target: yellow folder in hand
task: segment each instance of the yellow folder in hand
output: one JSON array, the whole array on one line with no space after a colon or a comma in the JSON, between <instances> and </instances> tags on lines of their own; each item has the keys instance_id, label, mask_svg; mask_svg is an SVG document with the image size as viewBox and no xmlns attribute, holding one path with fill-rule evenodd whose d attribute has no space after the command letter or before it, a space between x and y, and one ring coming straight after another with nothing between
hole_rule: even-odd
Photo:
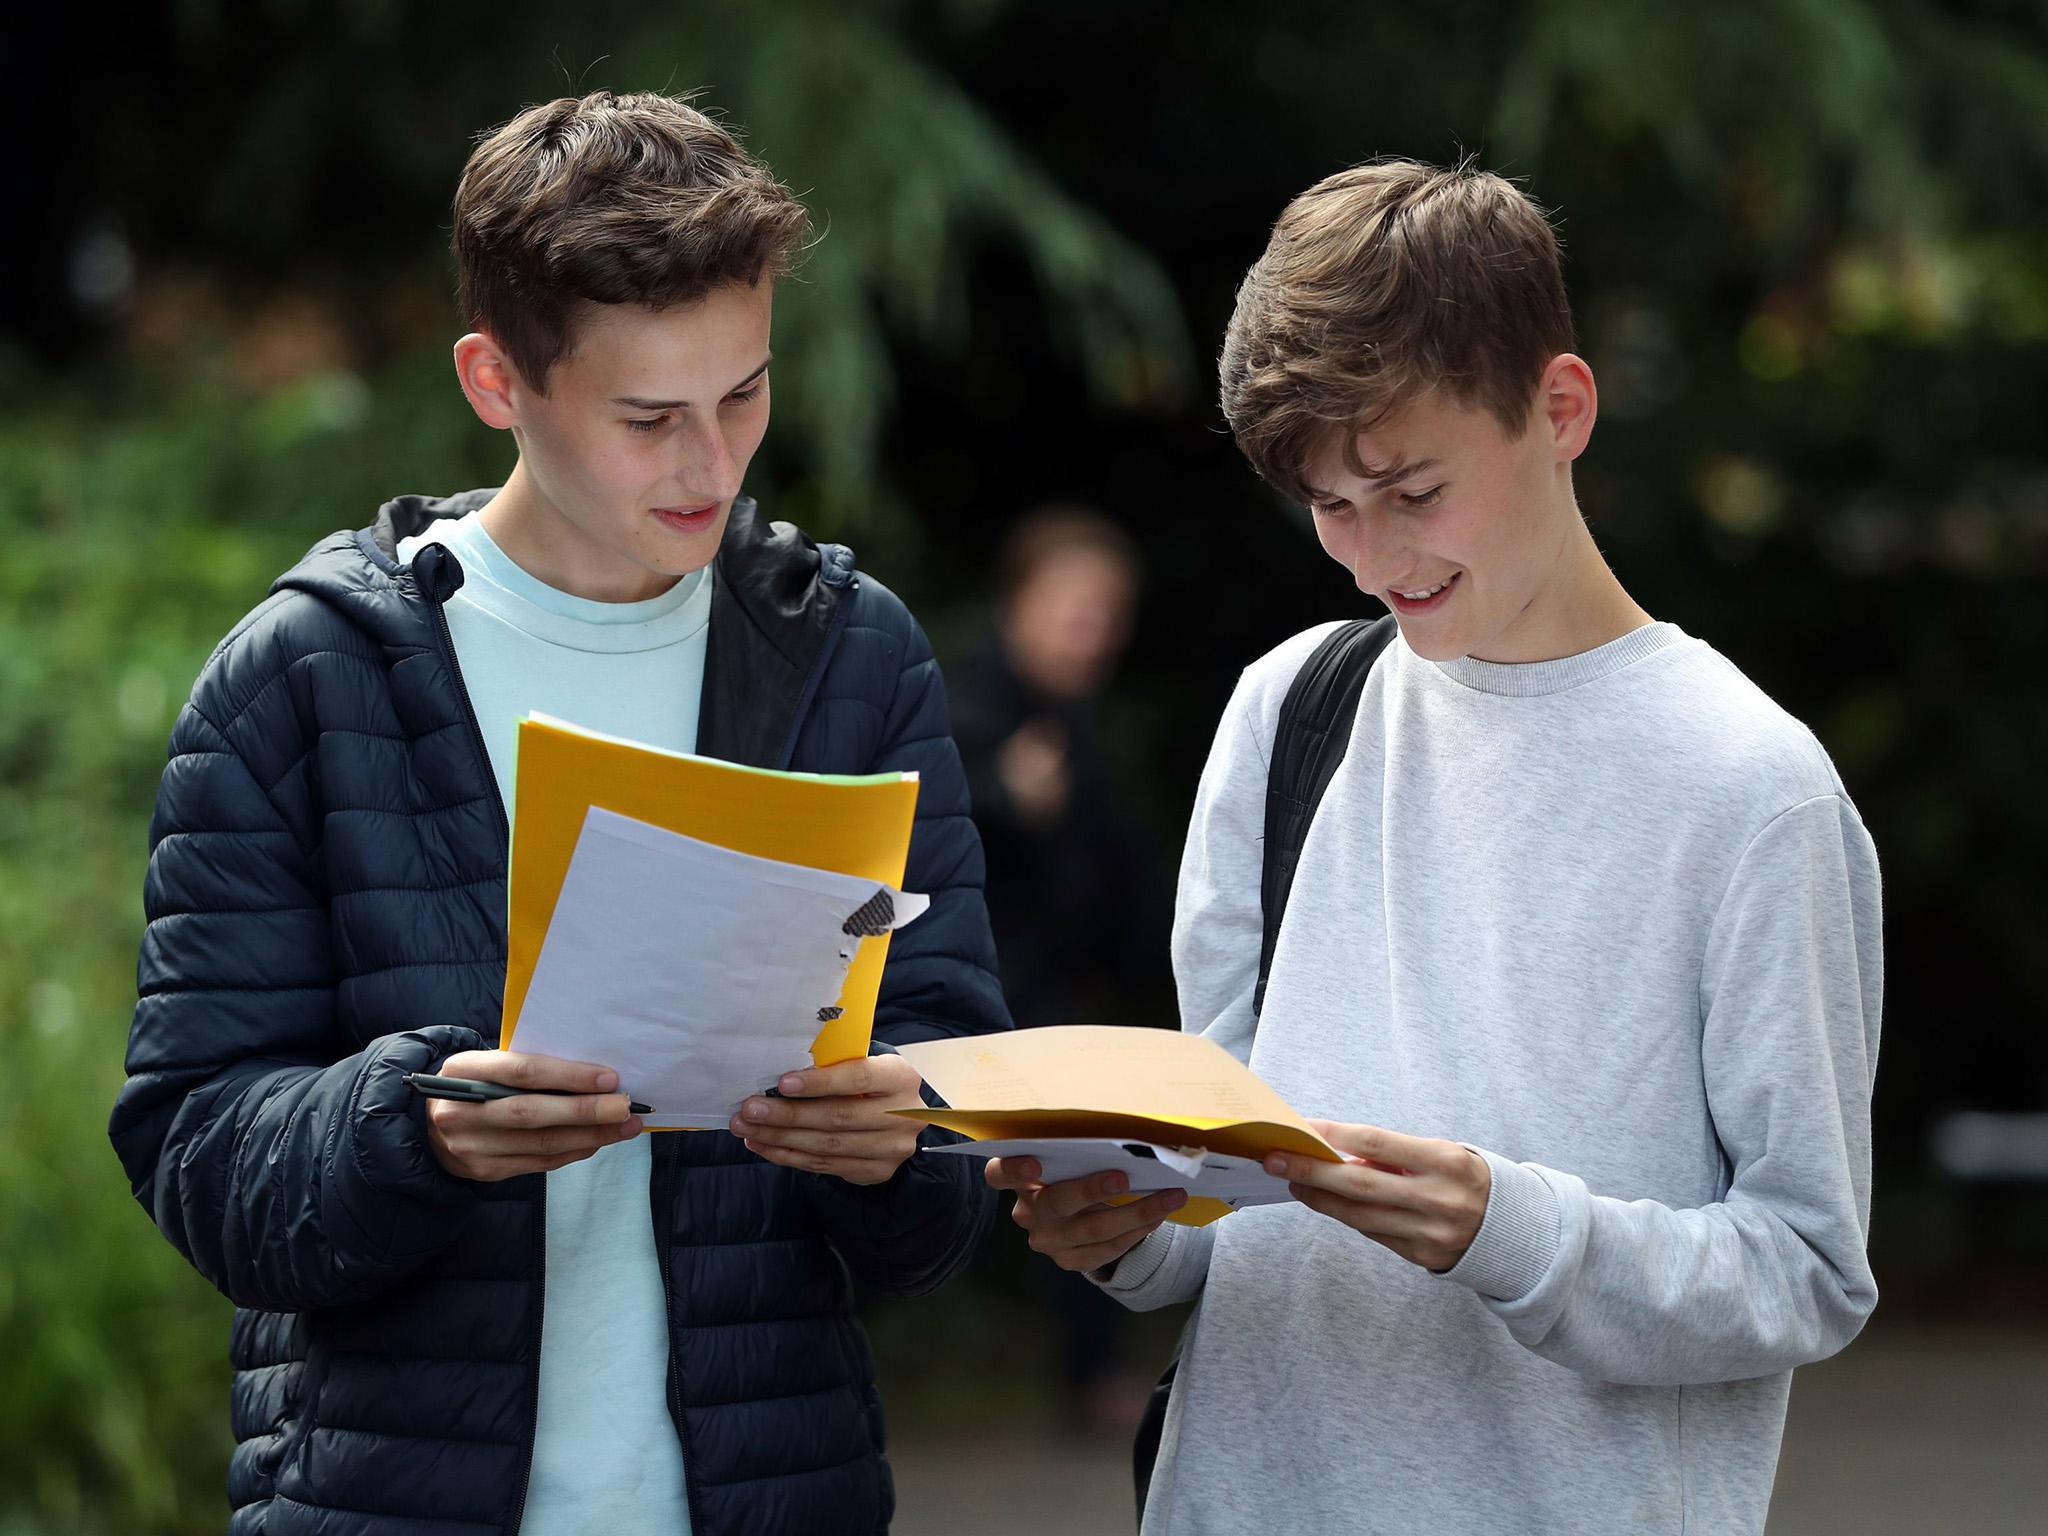
<instances>
[{"instance_id":1,"label":"yellow folder in hand","mask_svg":"<svg viewBox=\"0 0 2048 1536\"><path fill-rule=\"evenodd\" d=\"M897 1048L949 1107L894 1112L959 1132L976 1141L1106 1138L1201 1148L1229 1156L1256 1159L1277 1150L1334 1162L1343 1160L1282 1097L1214 1041L1176 1031L1119 1026L1057 1026L913 1044ZM1197 1227L1228 1213L1228 1205L1195 1197L1170 1219Z\"/></svg>"},{"instance_id":2,"label":"yellow folder in hand","mask_svg":"<svg viewBox=\"0 0 2048 1536\"><path fill-rule=\"evenodd\" d=\"M659 749L536 714L520 721L511 855L507 968L500 1046L510 1047L548 927L588 811L593 806L746 854L902 886L919 784L914 772L852 777L777 772ZM820 1030L813 1046L814 1061L821 1066L866 1055L890 935L863 938L838 1002L843 1013Z\"/></svg>"}]
</instances>

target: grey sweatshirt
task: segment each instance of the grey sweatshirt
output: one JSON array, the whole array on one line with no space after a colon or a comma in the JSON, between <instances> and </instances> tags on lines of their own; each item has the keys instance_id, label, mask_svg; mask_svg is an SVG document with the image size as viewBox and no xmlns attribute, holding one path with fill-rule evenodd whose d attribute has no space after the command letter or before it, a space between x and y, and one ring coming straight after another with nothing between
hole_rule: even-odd
<instances>
[{"instance_id":1,"label":"grey sweatshirt","mask_svg":"<svg viewBox=\"0 0 2048 1536\"><path fill-rule=\"evenodd\" d=\"M1869 1193L1869 1107L1881 1002L1880 885L1873 844L1816 739L1705 644L1658 623L1582 655L1529 665L1423 661L1398 640L1380 658L1299 865L1260 1020L1251 1009L1260 943L1260 848L1268 758L1285 689L1328 626L1298 636L1247 669L1225 713L1198 794L1181 873L1173 950L1184 1027L1222 1042L1306 1115L1461 1141L1486 1156L1494 1183L1482 1228L1462 1263L1436 1276L1297 1203L1247 1210L1201 1230L1166 1226L1096 1279L1130 1307L1150 1308L1199 1296L1143 1524L1145 1533L1760 1532L1774 1474L1792 1367L1839 1351L1876 1302L1865 1254Z\"/></svg>"}]
</instances>

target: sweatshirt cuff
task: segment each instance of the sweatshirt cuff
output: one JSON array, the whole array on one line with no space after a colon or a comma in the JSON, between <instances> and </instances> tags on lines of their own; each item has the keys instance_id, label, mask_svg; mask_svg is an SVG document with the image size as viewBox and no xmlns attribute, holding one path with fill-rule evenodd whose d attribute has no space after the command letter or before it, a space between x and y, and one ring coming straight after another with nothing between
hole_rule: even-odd
<instances>
[{"instance_id":1,"label":"sweatshirt cuff","mask_svg":"<svg viewBox=\"0 0 2048 1536\"><path fill-rule=\"evenodd\" d=\"M1156 1276L1170 1254L1173 1240L1168 1229L1162 1227L1150 1233L1138 1244L1110 1264L1086 1272L1087 1278L1113 1294L1135 1291Z\"/></svg>"},{"instance_id":2,"label":"sweatshirt cuff","mask_svg":"<svg viewBox=\"0 0 2048 1536\"><path fill-rule=\"evenodd\" d=\"M1489 1166L1492 1183L1487 1208L1471 1246L1457 1264L1440 1276L1497 1301L1515 1301L1529 1293L1554 1263L1559 1248L1562 1220L1557 1197L1544 1177L1530 1166L1509 1162L1481 1148L1471 1147Z\"/></svg>"}]
</instances>

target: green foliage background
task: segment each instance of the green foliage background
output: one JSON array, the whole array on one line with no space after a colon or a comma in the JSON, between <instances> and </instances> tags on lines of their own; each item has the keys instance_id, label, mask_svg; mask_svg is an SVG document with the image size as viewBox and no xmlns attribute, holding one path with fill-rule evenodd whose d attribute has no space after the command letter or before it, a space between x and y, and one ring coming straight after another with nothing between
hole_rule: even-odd
<instances>
[{"instance_id":1,"label":"green foliage background","mask_svg":"<svg viewBox=\"0 0 2048 1536\"><path fill-rule=\"evenodd\" d=\"M2048 999L2039 665L2048 654L2048 464L2037 436L2048 330L2048 13L2037 3L1804 0L1686 9L1644 0L1527 0L1406 10L1299 3L1248 20L1238 5L704 3L669 12L598 2L568 18L513 7L186 3L152 12L137 59L108 60L92 128L51 149L37 249L64 271L94 229L116 228L138 271L121 302L53 322L66 282L28 283L0 361L0 1409L0 1534L218 1530L226 1439L225 1307L148 1228L103 1139L132 991L147 813L172 713L214 642L306 545L397 491L494 483L507 448L468 417L448 379L444 209L471 132L566 88L703 86L813 208L824 238L778 306L777 419L753 483L817 533L850 538L942 636L968 629L1003 518L1044 493L1092 495L1122 516L1154 554L1153 603L1133 659L1124 748L1151 766L1157 821L1175 832L1215 708L1238 665L1283 635L1354 600L1237 465L1215 422L1206 367L1239 274L1286 196L1332 168L1380 150L1449 157L1468 145L1561 208L1584 335L1608 408L1581 492L1625 579L1650 608L1713 640L1820 730L1877 833L1889 880L1891 964L1879 1242L1896 1298L1948 1263L1938 1191L1917 1168L1926 1117L1945 1104L2036 1105L2048 1085L2036 1024ZM917 1363L923 1388L980 1365L964 1349Z\"/></svg>"}]
</instances>

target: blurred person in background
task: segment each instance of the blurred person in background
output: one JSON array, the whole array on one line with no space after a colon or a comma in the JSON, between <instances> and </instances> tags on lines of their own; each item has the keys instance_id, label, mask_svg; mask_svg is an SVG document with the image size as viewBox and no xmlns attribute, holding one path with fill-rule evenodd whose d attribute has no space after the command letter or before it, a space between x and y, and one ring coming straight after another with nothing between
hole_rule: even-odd
<instances>
[{"instance_id":1,"label":"blurred person in background","mask_svg":"<svg viewBox=\"0 0 2048 1536\"><path fill-rule=\"evenodd\" d=\"M1007 999L1018 1027L1078 1023L1171 1024L1164 962L1169 914L1164 865L1107 750L1105 696L1129 641L1144 580L1136 543L1100 513L1074 505L1047 505L1025 514L1006 540L998 563L999 601L994 624L951 676L954 724L988 861L987 894ZM1111 1435L1127 1431L1142 1408L1146 1384L1119 1359L1126 1329L1123 1309L1076 1276L1031 1264L1028 1282L1057 1330L1059 1378L1071 1421ZM1021 1243L1006 1237L1003 1250L1012 1264L1020 1261Z\"/></svg>"},{"instance_id":2,"label":"blurred person in background","mask_svg":"<svg viewBox=\"0 0 2048 1536\"><path fill-rule=\"evenodd\" d=\"M1143 994L1143 974L1163 953L1164 923L1158 857L1138 818L1135 799L1120 783L1105 741L1104 697L1131 636L1143 572L1135 544L1097 512L1057 505L1030 512L1008 537L999 562L999 609L993 627L953 674L953 721L989 863L988 899L1006 993L1018 1026L1084 1022L1167 1022L1131 1014L1153 1000Z\"/></svg>"}]
</instances>

